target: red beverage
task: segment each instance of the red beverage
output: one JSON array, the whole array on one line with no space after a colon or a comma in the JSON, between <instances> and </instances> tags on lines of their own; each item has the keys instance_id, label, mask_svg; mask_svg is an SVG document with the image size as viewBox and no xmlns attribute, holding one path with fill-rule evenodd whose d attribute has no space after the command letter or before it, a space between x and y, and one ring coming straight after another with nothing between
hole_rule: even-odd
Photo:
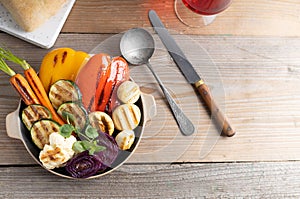
<instances>
[{"instance_id":1,"label":"red beverage","mask_svg":"<svg viewBox=\"0 0 300 199\"><path fill-rule=\"evenodd\" d=\"M225 10L230 4L232 0L182 0L182 1L186 7L195 12L202 15L213 15L221 12Z\"/></svg>"}]
</instances>

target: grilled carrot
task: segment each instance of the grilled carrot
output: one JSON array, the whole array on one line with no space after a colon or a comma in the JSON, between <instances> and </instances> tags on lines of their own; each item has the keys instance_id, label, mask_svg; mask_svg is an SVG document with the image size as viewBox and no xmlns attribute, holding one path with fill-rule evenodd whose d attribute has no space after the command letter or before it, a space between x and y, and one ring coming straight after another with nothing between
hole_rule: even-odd
<instances>
[{"instance_id":1,"label":"grilled carrot","mask_svg":"<svg viewBox=\"0 0 300 199\"><path fill-rule=\"evenodd\" d=\"M0 69L8 75L10 76L10 82L11 84L19 94L22 99L26 105L37 104L39 104L40 103L37 97L31 88L27 81L21 74L17 74L7 65L3 59L0 59Z\"/></svg>"},{"instance_id":2,"label":"grilled carrot","mask_svg":"<svg viewBox=\"0 0 300 199\"><path fill-rule=\"evenodd\" d=\"M65 123L56 112L52 105L44 88L37 74L33 68L31 67L27 68L29 69L25 69L24 74L28 82L31 86L33 90L37 96L43 106L47 107L50 111L52 115L52 119L59 123L61 125L63 125Z\"/></svg>"},{"instance_id":3,"label":"grilled carrot","mask_svg":"<svg viewBox=\"0 0 300 199\"><path fill-rule=\"evenodd\" d=\"M26 60L21 59L16 56L9 51L2 48L0 48L0 56L1 56L6 59L19 65L24 69L24 75L40 103L41 104L49 109L52 115L52 118L61 125L65 123L56 112L52 105L44 88L37 74L33 68L26 62Z\"/></svg>"}]
</instances>

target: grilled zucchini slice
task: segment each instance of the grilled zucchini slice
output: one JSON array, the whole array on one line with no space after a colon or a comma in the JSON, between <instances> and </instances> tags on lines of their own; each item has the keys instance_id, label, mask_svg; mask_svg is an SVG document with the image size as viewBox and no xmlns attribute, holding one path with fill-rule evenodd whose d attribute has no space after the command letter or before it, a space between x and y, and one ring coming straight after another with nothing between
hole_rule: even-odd
<instances>
[{"instance_id":1,"label":"grilled zucchini slice","mask_svg":"<svg viewBox=\"0 0 300 199\"><path fill-rule=\"evenodd\" d=\"M43 148L45 144L49 144L49 135L52 133L58 133L59 131L60 125L56 122L52 120L46 119L42 119L42 120L35 122L32 126L30 130L32 140L36 145L38 148L43 149Z\"/></svg>"},{"instance_id":2,"label":"grilled zucchini slice","mask_svg":"<svg viewBox=\"0 0 300 199\"><path fill-rule=\"evenodd\" d=\"M28 106L24 109L23 110L21 115L23 123L26 127L29 131L34 123L42 119L51 119L52 117L52 116L49 110L45 107L41 105L35 104L34 105L30 105Z\"/></svg>"},{"instance_id":3,"label":"grilled zucchini slice","mask_svg":"<svg viewBox=\"0 0 300 199\"><path fill-rule=\"evenodd\" d=\"M85 109L79 104L71 102L67 102L58 107L57 112L65 122L72 124L73 126L82 130L84 129L87 123L87 114Z\"/></svg>"},{"instance_id":4,"label":"grilled zucchini slice","mask_svg":"<svg viewBox=\"0 0 300 199\"><path fill-rule=\"evenodd\" d=\"M81 93L78 87L74 82L67 80L58 80L50 87L49 94L49 98L54 108L57 109L62 104L66 102L81 102Z\"/></svg>"}]
</instances>

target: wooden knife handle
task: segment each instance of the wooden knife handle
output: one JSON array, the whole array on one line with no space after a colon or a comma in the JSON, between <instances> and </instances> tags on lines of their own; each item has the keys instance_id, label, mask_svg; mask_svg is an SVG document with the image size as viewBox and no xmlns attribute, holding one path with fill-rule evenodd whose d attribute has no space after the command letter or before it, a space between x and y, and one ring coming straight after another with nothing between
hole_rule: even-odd
<instances>
[{"instance_id":1,"label":"wooden knife handle","mask_svg":"<svg viewBox=\"0 0 300 199\"><path fill-rule=\"evenodd\" d=\"M235 130L234 129L230 124L227 118L222 112L219 108L218 106L213 99L208 86L205 84L203 80L201 80L197 82L196 81L195 85L202 98L208 107L211 113L213 118L218 126L218 127L222 129L222 135L224 135L230 137L234 135L235 134Z\"/></svg>"}]
</instances>

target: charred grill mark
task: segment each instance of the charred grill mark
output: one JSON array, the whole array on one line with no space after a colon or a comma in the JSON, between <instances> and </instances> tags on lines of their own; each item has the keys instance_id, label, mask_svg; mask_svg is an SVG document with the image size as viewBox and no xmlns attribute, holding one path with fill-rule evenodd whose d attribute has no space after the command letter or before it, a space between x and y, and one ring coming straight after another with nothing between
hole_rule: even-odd
<instances>
[{"instance_id":1,"label":"charred grill mark","mask_svg":"<svg viewBox=\"0 0 300 199\"><path fill-rule=\"evenodd\" d=\"M51 124L51 129L52 129L51 133L56 132L60 131L59 130L59 129L52 125Z\"/></svg>"},{"instance_id":2,"label":"charred grill mark","mask_svg":"<svg viewBox=\"0 0 300 199\"><path fill-rule=\"evenodd\" d=\"M30 111L32 111L33 112L35 116L39 116L40 115L39 111L40 112L38 108L35 106L30 106Z\"/></svg>"},{"instance_id":3,"label":"charred grill mark","mask_svg":"<svg viewBox=\"0 0 300 199\"><path fill-rule=\"evenodd\" d=\"M14 87L21 93L21 97L25 99L22 100L26 101L30 101L32 104L34 101L31 97L29 93L25 88L22 83L17 77L15 80L15 81L17 85L17 86L13 84Z\"/></svg>"},{"instance_id":4,"label":"charred grill mark","mask_svg":"<svg viewBox=\"0 0 300 199\"><path fill-rule=\"evenodd\" d=\"M132 122L132 117L129 116L133 113L130 112L130 109L127 105L126 108L127 110L125 115L127 122L129 130L132 126L132 124L133 120Z\"/></svg>"},{"instance_id":5,"label":"charred grill mark","mask_svg":"<svg viewBox=\"0 0 300 199\"><path fill-rule=\"evenodd\" d=\"M62 101L62 96L60 94L53 91L52 92L51 90L50 95L52 95L55 100L58 101Z\"/></svg>"},{"instance_id":6,"label":"charred grill mark","mask_svg":"<svg viewBox=\"0 0 300 199\"><path fill-rule=\"evenodd\" d=\"M24 109L22 113L23 115L24 113L25 117L23 120L24 123L26 123L27 127L31 127L33 124L35 122L45 118L49 118L50 116L50 115L49 111L45 110L44 108L39 106L40 105L35 105L31 106L28 106L28 108Z\"/></svg>"},{"instance_id":7,"label":"charred grill mark","mask_svg":"<svg viewBox=\"0 0 300 199\"><path fill-rule=\"evenodd\" d=\"M53 62L54 60L53 64L53 68L55 68L56 65L58 60L58 55L55 55L54 58Z\"/></svg>"},{"instance_id":8,"label":"charred grill mark","mask_svg":"<svg viewBox=\"0 0 300 199\"><path fill-rule=\"evenodd\" d=\"M34 142L37 146L37 147L41 149L43 148L45 144L49 144L49 135L53 133L58 133L59 129L59 125L57 125L50 120L46 119L47 120L41 120L33 125L31 131L31 135Z\"/></svg>"},{"instance_id":9,"label":"charred grill mark","mask_svg":"<svg viewBox=\"0 0 300 199\"><path fill-rule=\"evenodd\" d=\"M101 115L100 120L98 123L98 127L99 126L101 131L108 133L109 131L109 127L108 129L109 125L108 122L106 120L105 116ZM96 118L95 116L94 119L92 120L97 120L95 118Z\"/></svg>"},{"instance_id":10,"label":"charred grill mark","mask_svg":"<svg viewBox=\"0 0 300 199\"><path fill-rule=\"evenodd\" d=\"M27 73L28 77L31 81L29 82L31 82L30 86L32 87L34 91L38 93L38 96L41 96L42 95L40 89L38 89L38 87L35 81L33 81L33 78L31 73Z\"/></svg>"},{"instance_id":11,"label":"charred grill mark","mask_svg":"<svg viewBox=\"0 0 300 199\"><path fill-rule=\"evenodd\" d=\"M103 127L101 128L104 129L104 132L109 133L110 128L109 130L109 124L105 118L106 117L102 117L101 119Z\"/></svg>"},{"instance_id":12,"label":"charred grill mark","mask_svg":"<svg viewBox=\"0 0 300 199\"><path fill-rule=\"evenodd\" d=\"M37 139L38 141L42 146L41 146L42 148L47 141L45 141L44 137L41 133L41 129L43 128L42 124L41 126L34 125L33 127L34 129L36 141Z\"/></svg>"},{"instance_id":13,"label":"charred grill mark","mask_svg":"<svg viewBox=\"0 0 300 199\"><path fill-rule=\"evenodd\" d=\"M85 114L82 109L78 106L67 106L66 108L62 110L62 112L66 112L69 113L75 117L70 121L72 125L76 127L83 128L85 123L85 120L82 118L85 118ZM65 119L67 119L66 117Z\"/></svg>"},{"instance_id":14,"label":"charred grill mark","mask_svg":"<svg viewBox=\"0 0 300 199\"><path fill-rule=\"evenodd\" d=\"M57 108L62 104L66 102L77 101L79 97L77 92L69 81L63 81L56 82L54 86L52 87L50 91L49 96L51 96L52 103L54 104L55 108Z\"/></svg>"},{"instance_id":15,"label":"charred grill mark","mask_svg":"<svg viewBox=\"0 0 300 199\"><path fill-rule=\"evenodd\" d=\"M94 95L91 99L87 108L88 111L91 111L93 104L95 104L95 97Z\"/></svg>"},{"instance_id":16,"label":"charred grill mark","mask_svg":"<svg viewBox=\"0 0 300 199\"><path fill-rule=\"evenodd\" d=\"M131 117L133 120L134 124L137 124L138 120L136 113L132 106L127 107L129 108L129 112L131 116Z\"/></svg>"},{"instance_id":17,"label":"charred grill mark","mask_svg":"<svg viewBox=\"0 0 300 199\"><path fill-rule=\"evenodd\" d=\"M67 51L64 51L63 53L62 60L62 64L64 64L66 57L67 59L67 53L68 55Z\"/></svg>"},{"instance_id":18,"label":"charred grill mark","mask_svg":"<svg viewBox=\"0 0 300 199\"><path fill-rule=\"evenodd\" d=\"M75 121L76 125L77 125L81 128L82 127L81 123L82 125L81 118L81 112L77 106L74 110L73 108L73 112L75 116Z\"/></svg>"},{"instance_id":19,"label":"charred grill mark","mask_svg":"<svg viewBox=\"0 0 300 199\"><path fill-rule=\"evenodd\" d=\"M65 98L69 100L72 100L73 95L72 90L72 86L69 84L61 84L63 85L58 85L57 84L55 93L54 91L50 94L54 94L56 100L57 98L60 101L62 101L63 98Z\"/></svg>"},{"instance_id":20,"label":"charred grill mark","mask_svg":"<svg viewBox=\"0 0 300 199\"><path fill-rule=\"evenodd\" d=\"M111 95L113 85L114 85L117 74L117 68L113 67L112 68L112 63L103 74L102 73L100 78L105 78L104 84L102 87L102 91L99 97L97 96L98 97L98 101L96 103L96 107L102 111L104 111L106 108L108 102L107 97L109 97L104 95L106 94ZM110 93L107 93L108 92Z\"/></svg>"},{"instance_id":21,"label":"charred grill mark","mask_svg":"<svg viewBox=\"0 0 300 199\"><path fill-rule=\"evenodd\" d=\"M32 115L30 110L24 110L23 113L26 117L27 118L31 121L34 119L34 116Z\"/></svg>"},{"instance_id":22,"label":"charred grill mark","mask_svg":"<svg viewBox=\"0 0 300 199\"><path fill-rule=\"evenodd\" d=\"M47 153L43 154L41 157L41 159L45 159L44 162L47 162L45 163L52 161L61 161L59 160L63 161L65 159L63 155L58 155L62 153L61 149L58 147L56 147L52 150L48 150Z\"/></svg>"},{"instance_id":23,"label":"charred grill mark","mask_svg":"<svg viewBox=\"0 0 300 199\"><path fill-rule=\"evenodd\" d=\"M120 119L121 116L117 117L114 119L116 120L115 123L120 124L121 128L124 128L124 126Z\"/></svg>"},{"instance_id":24,"label":"charred grill mark","mask_svg":"<svg viewBox=\"0 0 300 199\"><path fill-rule=\"evenodd\" d=\"M72 98L74 95L77 99L76 92L75 93L74 89L73 85L69 82L67 82L67 83L60 86L59 89L60 87L62 91L66 96L67 94L67 97L72 99Z\"/></svg>"},{"instance_id":25,"label":"charred grill mark","mask_svg":"<svg viewBox=\"0 0 300 199\"><path fill-rule=\"evenodd\" d=\"M96 94L94 95L97 95L97 96L94 96L90 102L90 107L94 104L95 108L97 109L97 108L102 102L104 96L106 84L108 83L108 77L106 75L106 71L105 73L100 75L99 77L97 75L97 79L99 78L99 82L97 84L96 90ZM105 78L104 85L102 85L100 80L101 78ZM98 92L98 90L101 90L100 96L98 96ZM91 104L92 102L93 104Z\"/></svg>"},{"instance_id":26,"label":"charred grill mark","mask_svg":"<svg viewBox=\"0 0 300 199\"><path fill-rule=\"evenodd\" d=\"M93 115L93 116L90 121L90 124L95 128L102 131L102 132L109 133L110 128L110 124L106 117L103 115L101 115L99 119L98 119L96 115Z\"/></svg>"},{"instance_id":27,"label":"charred grill mark","mask_svg":"<svg viewBox=\"0 0 300 199\"><path fill-rule=\"evenodd\" d=\"M49 120L44 120L46 121L41 121L41 127L42 131L47 132L48 135L54 132L58 132L59 129L55 126L50 124L49 126L48 122L49 124Z\"/></svg>"},{"instance_id":28,"label":"charred grill mark","mask_svg":"<svg viewBox=\"0 0 300 199\"><path fill-rule=\"evenodd\" d=\"M106 81L103 87L103 89L100 95L99 100L95 103L98 103L95 105L100 106L104 97L104 93L106 85L108 82Z\"/></svg>"},{"instance_id":29,"label":"charred grill mark","mask_svg":"<svg viewBox=\"0 0 300 199\"><path fill-rule=\"evenodd\" d=\"M46 121L42 121L40 122L41 126L41 130L45 132L49 132L50 128L49 130L48 125L46 125Z\"/></svg>"},{"instance_id":30,"label":"charred grill mark","mask_svg":"<svg viewBox=\"0 0 300 199\"><path fill-rule=\"evenodd\" d=\"M112 85L111 92L109 98L109 100L106 105L105 110L108 112L112 111L110 109L111 102L112 104L111 100L113 93L114 90L117 84L119 83L120 79L122 79L122 75L120 76L119 77L120 73L120 67L121 66L117 65L117 68L115 77Z\"/></svg>"}]
</instances>

